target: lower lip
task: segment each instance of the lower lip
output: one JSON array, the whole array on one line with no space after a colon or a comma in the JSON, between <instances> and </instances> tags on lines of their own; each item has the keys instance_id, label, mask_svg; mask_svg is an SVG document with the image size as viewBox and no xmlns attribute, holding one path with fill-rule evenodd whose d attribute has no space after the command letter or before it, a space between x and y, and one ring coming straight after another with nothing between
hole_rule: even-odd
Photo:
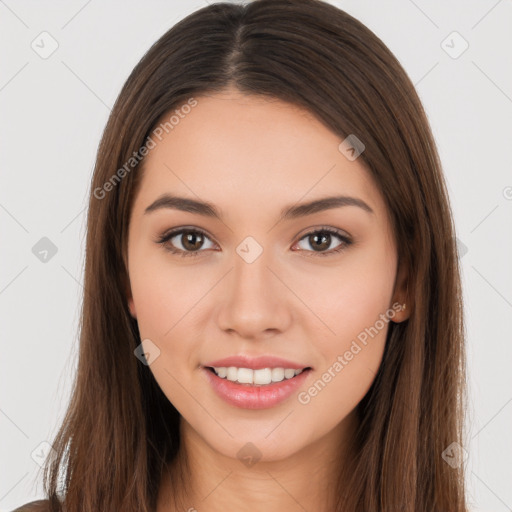
<instances>
[{"instance_id":1,"label":"lower lip","mask_svg":"<svg viewBox=\"0 0 512 512\"><path fill-rule=\"evenodd\" d=\"M286 379L282 381L266 385L246 385L230 381L226 379L218 377L214 372L206 368L202 368L217 395L223 399L228 403L237 407L247 409L263 409L272 407L282 402L292 395L303 383L308 376L311 370L304 370L299 374L291 379Z\"/></svg>"}]
</instances>

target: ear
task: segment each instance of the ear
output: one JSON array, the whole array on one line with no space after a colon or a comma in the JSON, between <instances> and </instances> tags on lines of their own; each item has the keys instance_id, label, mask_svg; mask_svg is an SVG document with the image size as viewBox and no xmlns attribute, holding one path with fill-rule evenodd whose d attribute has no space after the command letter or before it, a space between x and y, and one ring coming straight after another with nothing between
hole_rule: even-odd
<instances>
[{"instance_id":1,"label":"ear","mask_svg":"<svg viewBox=\"0 0 512 512\"><path fill-rule=\"evenodd\" d=\"M132 293L130 284L128 278L125 287L125 295L127 299L127 302L130 314L135 319L137 319L135 306Z\"/></svg>"},{"instance_id":2,"label":"ear","mask_svg":"<svg viewBox=\"0 0 512 512\"><path fill-rule=\"evenodd\" d=\"M134 319L137 319L135 306L131 289L131 286L128 274L127 253L124 249L122 254L125 272L124 270L123 274L123 278L125 285L125 295L127 300L127 304L131 315Z\"/></svg>"},{"instance_id":3,"label":"ear","mask_svg":"<svg viewBox=\"0 0 512 512\"><path fill-rule=\"evenodd\" d=\"M136 313L134 302L130 292L130 296L128 298L128 306L131 316L135 319L137 318Z\"/></svg>"},{"instance_id":4,"label":"ear","mask_svg":"<svg viewBox=\"0 0 512 512\"><path fill-rule=\"evenodd\" d=\"M395 281L395 285L394 290L392 304L398 304L400 306L392 320L396 323L401 323L409 318L412 307L412 300L408 292L409 286L409 277L406 270L406 266L402 264L399 267Z\"/></svg>"}]
</instances>

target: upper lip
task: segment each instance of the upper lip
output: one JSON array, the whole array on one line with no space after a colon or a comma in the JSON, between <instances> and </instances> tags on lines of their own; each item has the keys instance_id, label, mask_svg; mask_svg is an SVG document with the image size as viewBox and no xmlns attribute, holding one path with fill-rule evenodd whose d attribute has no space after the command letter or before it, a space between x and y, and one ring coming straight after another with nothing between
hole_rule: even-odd
<instances>
[{"instance_id":1,"label":"upper lip","mask_svg":"<svg viewBox=\"0 0 512 512\"><path fill-rule=\"evenodd\" d=\"M209 362L204 364L205 367L228 367L247 368L251 369L276 368L300 369L309 368L310 366L298 363L281 358L269 355L264 355L256 357L241 355L235 355Z\"/></svg>"}]
</instances>

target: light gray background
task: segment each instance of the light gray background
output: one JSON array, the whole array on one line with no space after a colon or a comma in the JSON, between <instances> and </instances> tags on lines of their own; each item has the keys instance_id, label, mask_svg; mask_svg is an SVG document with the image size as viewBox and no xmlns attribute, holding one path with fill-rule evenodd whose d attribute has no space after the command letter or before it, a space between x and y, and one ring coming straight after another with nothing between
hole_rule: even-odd
<instances>
[{"instance_id":1,"label":"light gray background","mask_svg":"<svg viewBox=\"0 0 512 512\"><path fill-rule=\"evenodd\" d=\"M1 156L0 219L2 230L0 289L1 339L0 384L0 511L8 511L29 500L42 497L37 460L56 431L65 410L76 365L77 334L80 303L87 197L97 146L110 109L128 75L150 45L182 17L207 4L203 1L57 1L37 2L0 0L0 118ZM414 82L428 114L440 152L450 192L461 250L468 339L468 357L471 400L466 448L469 498L474 511L502 512L512 510L512 378L511 365L512 293L512 157L510 152L512 115L512 4L511 0L454 1L398 0L383 2L372 0L331 1L363 22L388 44ZM58 42L58 49L45 60L30 47L45 30ZM31 251L42 237L47 237L56 245L58 252L44 264ZM470 45L458 58L452 58L465 44L455 31Z\"/></svg>"}]
</instances>

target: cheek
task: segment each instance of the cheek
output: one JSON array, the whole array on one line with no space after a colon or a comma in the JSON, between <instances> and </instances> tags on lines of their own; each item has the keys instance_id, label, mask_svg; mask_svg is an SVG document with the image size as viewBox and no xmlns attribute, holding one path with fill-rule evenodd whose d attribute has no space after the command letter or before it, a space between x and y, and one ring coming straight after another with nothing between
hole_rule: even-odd
<instances>
[{"instance_id":1,"label":"cheek","mask_svg":"<svg viewBox=\"0 0 512 512\"><path fill-rule=\"evenodd\" d=\"M296 278L301 284L304 300L325 324L326 329L322 329L330 346L337 349L343 347L347 340L356 337L361 331L374 325L381 315L389 309L392 297L396 271L396 256L383 239L368 247L345 253L336 266L315 269L314 278Z\"/></svg>"},{"instance_id":2,"label":"cheek","mask_svg":"<svg viewBox=\"0 0 512 512\"><path fill-rule=\"evenodd\" d=\"M322 321L323 327L318 329L318 318L313 317L309 325L310 335L320 360L317 370L317 378L316 385L305 393L303 404L316 402L314 407L321 411L324 405L328 411L334 405L336 419L349 413L365 395L372 383L381 363L391 319L394 312L390 309L396 270L394 253L380 247L373 250L361 251L343 259L337 269L330 268L328 273L317 273L315 292L309 294L309 305Z\"/></svg>"},{"instance_id":3,"label":"cheek","mask_svg":"<svg viewBox=\"0 0 512 512\"><path fill-rule=\"evenodd\" d=\"M187 384L198 360L199 340L195 335L193 325L197 323L197 316L201 309L200 299L212 285L197 279L197 275L188 270L181 272L165 261L165 257L142 255L140 258L132 257L133 266L130 270L130 282L141 340L149 339L158 349L158 357L151 362L150 369L159 385L170 401L176 405L186 403L187 398L186 394L181 398L181 383L190 389Z\"/></svg>"},{"instance_id":4,"label":"cheek","mask_svg":"<svg viewBox=\"0 0 512 512\"><path fill-rule=\"evenodd\" d=\"M189 272L178 272L160 257L133 259L133 272L129 275L141 340L150 339L159 349L158 357L154 359L149 368L158 384L169 400L183 413L190 405L190 395L183 390L192 388L190 382L191 373L194 367L198 345L194 340L194 331L192 327L199 307L193 307L209 288L206 282L203 287Z\"/></svg>"},{"instance_id":5,"label":"cheek","mask_svg":"<svg viewBox=\"0 0 512 512\"><path fill-rule=\"evenodd\" d=\"M171 263L170 256L166 255L163 249L157 251L153 250L134 251L130 267L130 277L131 289L141 336L154 337L161 340L172 339L175 331L184 323L188 321L188 314L201 297L208 289L208 281L204 282L197 279L197 275L186 269L181 270Z\"/></svg>"},{"instance_id":6,"label":"cheek","mask_svg":"<svg viewBox=\"0 0 512 512\"><path fill-rule=\"evenodd\" d=\"M386 299L389 294L376 292L374 280L365 285L358 279L358 286L350 287L350 282L344 281L351 293L333 292L332 298L336 298L326 308L324 316L325 322L333 332L313 337L319 362L315 369L315 379L298 395L298 401L304 409L302 416L308 428L317 429L320 423L325 428L332 428L349 415L358 405L370 388L381 364L390 323L388 303ZM387 289L383 282L383 290Z\"/></svg>"}]
</instances>

